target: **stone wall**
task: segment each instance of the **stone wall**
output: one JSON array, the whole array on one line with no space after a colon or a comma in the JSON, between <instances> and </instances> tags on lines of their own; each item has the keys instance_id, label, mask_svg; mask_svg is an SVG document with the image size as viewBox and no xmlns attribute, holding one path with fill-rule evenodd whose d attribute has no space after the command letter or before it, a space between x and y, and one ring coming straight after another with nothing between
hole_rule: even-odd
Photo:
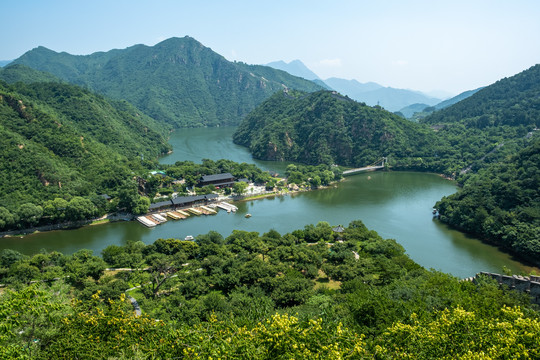
<instances>
[{"instance_id":1,"label":"stone wall","mask_svg":"<svg viewBox=\"0 0 540 360\"><path fill-rule=\"evenodd\" d=\"M485 276L490 277L494 279L501 285L506 285L510 289L512 289L528 293L531 297L531 301L536 304L540 304L540 276L527 276L513 275L511 276L498 274L496 273L482 272L477 274L473 280L479 276Z\"/></svg>"}]
</instances>

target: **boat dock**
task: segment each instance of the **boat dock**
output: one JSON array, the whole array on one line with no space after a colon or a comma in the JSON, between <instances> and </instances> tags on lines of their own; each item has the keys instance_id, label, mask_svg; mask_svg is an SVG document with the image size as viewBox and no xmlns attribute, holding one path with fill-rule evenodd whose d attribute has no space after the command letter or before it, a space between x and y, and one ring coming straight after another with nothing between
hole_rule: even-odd
<instances>
[{"instance_id":1,"label":"boat dock","mask_svg":"<svg viewBox=\"0 0 540 360\"><path fill-rule=\"evenodd\" d=\"M206 212L207 215L212 215L217 214L217 211L213 209L206 206L200 206L200 209L204 211L202 212Z\"/></svg>"},{"instance_id":2,"label":"boat dock","mask_svg":"<svg viewBox=\"0 0 540 360\"><path fill-rule=\"evenodd\" d=\"M184 211L180 210L176 210L175 212L185 217L186 218L190 216L190 214Z\"/></svg>"},{"instance_id":3,"label":"boat dock","mask_svg":"<svg viewBox=\"0 0 540 360\"><path fill-rule=\"evenodd\" d=\"M202 215L202 212L194 208L189 208L185 210L190 213L198 216Z\"/></svg>"},{"instance_id":4,"label":"boat dock","mask_svg":"<svg viewBox=\"0 0 540 360\"><path fill-rule=\"evenodd\" d=\"M184 219L187 217L175 211L171 211L166 213L168 217L169 217L174 220L177 220Z\"/></svg>"},{"instance_id":5,"label":"boat dock","mask_svg":"<svg viewBox=\"0 0 540 360\"><path fill-rule=\"evenodd\" d=\"M222 209L228 212L235 212L239 209L236 206L229 203L223 202L216 204L217 207Z\"/></svg>"},{"instance_id":6,"label":"boat dock","mask_svg":"<svg viewBox=\"0 0 540 360\"><path fill-rule=\"evenodd\" d=\"M139 222L145 226L150 227L148 228L154 227L158 224L157 223L148 219L144 216L141 216L137 217L137 219Z\"/></svg>"},{"instance_id":7,"label":"boat dock","mask_svg":"<svg viewBox=\"0 0 540 360\"><path fill-rule=\"evenodd\" d=\"M221 209L227 211L228 213L237 211L238 209L236 206L226 202L221 202L219 203L214 203L206 205L202 205L194 207L186 208L182 210L173 210L160 213L156 213L140 216L136 218L140 223L147 227L152 228L171 219L176 220L182 220L194 215L198 216L203 215L213 215L217 214L217 209Z\"/></svg>"}]
</instances>

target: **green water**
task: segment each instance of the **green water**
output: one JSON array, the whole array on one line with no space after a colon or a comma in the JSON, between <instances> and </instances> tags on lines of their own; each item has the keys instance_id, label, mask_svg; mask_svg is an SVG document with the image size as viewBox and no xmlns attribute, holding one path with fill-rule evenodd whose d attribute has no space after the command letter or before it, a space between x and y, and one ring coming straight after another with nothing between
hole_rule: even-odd
<instances>
[{"instance_id":1,"label":"green water","mask_svg":"<svg viewBox=\"0 0 540 360\"><path fill-rule=\"evenodd\" d=\"M0 248L11 248L29 254L43 249L72 253L82 248L92 249L96 254L110 244L123 245L129 240L139 240L148 244L159 238L183 238L188 235L194 236L214 230L226 236L236 229L263 233L271 229L284 233L300 228L307 224L326 221L333 225L347 225L350 221L360 219L371 229L376 230L382 237L395 239L404 247L411 258L423 266L448 272L460 277L471 276L480 271L500 272L504 265L516 272L530 270L497 249L449 228L433 219L431 212L434 203L441 198L456 191L455 184L433 174L397 172L372 172L353 176L333 188L309 192L237 203L239 209L236 214L221 211L215 216L192 217L179 221L170 221L150 230L136 222L121 222L64 231L57 231L31 235L21 238L10 238L0 239ZM226 158L240 162L254 162L265 169L283 172L286 164L281 163L253 161L245 148L232 144L230 137L234 129L228 128L211 129L188 129L173 134L170 141L175 149L174 153L162 159L163 163L173 163L178 160L191 160L197 162L204 158L215 159ZM245 213L253 214L251 218L244 218Z\"/></svg>"}]
</instances>

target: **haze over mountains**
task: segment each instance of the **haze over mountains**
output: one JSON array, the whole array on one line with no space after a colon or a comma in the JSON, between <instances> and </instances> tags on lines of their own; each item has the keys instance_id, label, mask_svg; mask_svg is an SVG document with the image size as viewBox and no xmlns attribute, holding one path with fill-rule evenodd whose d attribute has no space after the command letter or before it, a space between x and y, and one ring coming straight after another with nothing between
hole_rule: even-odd
<instances>
[{"instance_id":1,"label":"haze over mountains","mask_svg":"<svg viewBox=\"0 0 540 360\"><path fill-rule=\"evenodd\" d=\"M12 63L26 65L34 69L48 72L64 80L90 89L113 98L127 100L158 121L173 127L235 125L257 105L277 91L287 87L308 91L318 90L322 88L312 82L269 67L228 61L222 56L190 37L168 39L153 46L136 45L120 50L113 50L82 56L76 56L64 52L58 53L41 46L29 51Z\"/></svg>"},{"instance_id":2,"label":"haze over mountains","mask_svg":"<svg viewBox=\"0 0 540 360\"><path fill-rule=\"evenodd\" d=\"M418 120L425 117L430 114L437 110L443 109L459 102L471 96L483 88L483 87L480 88L466 91L455 96L449 99L443 101L433 106L423 103L416 103L408 106L399 110L399 112L407 118L411 118L414 120Z\"/></svg>"},{"instance_id":3,"label":"haze over mountains","mask_svg":"<svg viewBox=\"0 0 540 360\"><path fill-rule=\"evenodd\" d=\"M288 63L281 60L266 64L266 66L269 66L273 68L285 71L295 76L301 77L308 80L323 80L312 71L299 60L294 60Z\"/></svg>"},{"instance_id":4,"label":"haze over mountains","mask_svg":"<svg viewBox=\"0 0 540 360\"><path fill-rule=\"evenodd\" d=\"M329 88L337 91L357 101L366 103L371 106L379 105L388 110L394 112L412 104L419 103L427 104L427 106L432 106L441 102L441 99L430 96L417 91L387 87L381 85L374 82L361 83L354 79L350 80L337 78L321 79L299 60L295 60L288 63L277 61L266 65L289 72L290 74L310 80L314 80L319 84L323 83Z\"/></svg>"}]
</instances>

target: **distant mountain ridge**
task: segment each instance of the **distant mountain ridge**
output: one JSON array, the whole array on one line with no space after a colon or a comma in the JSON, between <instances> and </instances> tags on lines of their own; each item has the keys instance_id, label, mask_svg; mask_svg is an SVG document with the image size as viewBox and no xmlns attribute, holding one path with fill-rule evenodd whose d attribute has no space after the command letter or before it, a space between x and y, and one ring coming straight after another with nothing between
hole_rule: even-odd
<instances>
[{"instance_id":1,"label":"distant mountain ridge","mask_svg":"<svg viewBox=\"0 0 540 360\"><path fill-rule=\"evenodd\" d=\"M412 104L423 103L432 106L441 102L441 99L427 95L422 92L404 89L399 89L383 86L374 82L361 83L354 79L350 80L332 77L322 81L318 76L299 60L295 60L288 63L281 61L277 61L269 63L267 65L287 72L296 76L311 80L329 90L335 90L357 101L366 103L371 106L379 105L392 112L400 110ZM322 85L323 82L326 86Z\"/></svg>"},{"instance_id":2,"label":"distant mountain ridge","mask_svg":"<svg viewBox=\"0 0 540 360\"><path fill-rule=\"evenodd\" d=\"M174 127L182 127L235 125L257 105L277 91L288 88L310 91L320 90L321 87L312 82L269 67L227 61L224 57L216 53L191 37L168 39L153 46L136 45L120 50L116 49L82 56L76 56L64 52L60 53L41 47L30 50L12 63L26 65L37 70L48 72L66 81L82 86L116 99L127 100L163 124Z\"/></svg>"},{"instance_id":3,"label":"distant mountain ridge","mask_svg":"<svg viewBox=\"0 0 540 360\"><path fill-rule=\"evenodd\" d=\"M350 97L356 101L363 102L371 106L379 105L389 111L393 112L415 103L424 103L432 106L442 101L436 98L430 97L420 92L416 91L386 87L373 82L361 83L355 80L348 80L336 78L331 78L323 81L328 85L339 92Z\"/></svg>"},{"instance_id":4,"label":"distant mountain ridge","mask_svg":"<svg viewBox=\"0 0 540 360\"><path fill-rule=\"evenodd\" d=\"M420 103L415 103L401 109L397 112L395 113L403 115L405 118L409 119L413 117L413 115L423 112L426 108L430 108L434 109L434 107L430 107L428 104Z\"/></svg>"},{"instance_id":5,"label":"distant mountain ridge","mask_svg":"<svg viewBox=\"0 0 540 360\"><path fill-rule=\"evenodd\" d=\"M480 90L484 88L485 87L481 87L476 89L463 92L449 99L445 100L434 106L437 110L443 109L469 97L473 95Z\"/></svg>"},{"instance_id":6,"label":"distant mountain ridge","mask_svg":"<svg viewBox=\"0 0 540 360\"><path fill-rule=\"evenodd\" d=\"M266 65L276 69L285 71L292 75L296 76L301 77L308 80L322 80L312 71L299 60L294 60L288 63L281 60L266 64Z\"/></svg>"},{"instance_id":7,"label":"distant mountain ridge","mask_svg":"<svg viewBox=\"0 0 540 360\"><path fill-rule=\"evenodd\" d=\"M327 79L323 81L334 89L352 98L358 97L367 92L374 91L383 88L383 86L374 82L361 83L354 79L350 80L332 77Z\"/></svg>"},{"instance_id":8,"label":"distant mountain ridge","mask_svg":"<svg viewBox=\"0 0 540 360\"><path fill-rule=\"evenodd\" d=\"M502 79L490 85L478 90L472 95L452 105L434 113L425 118L423 122L430 124L443 124L460 123L472 127L483 129L487 127L496 127L504 125L515 126L538 126L540 117L540 63L511 77Z\"/></svg>"},{"instance_id":9,"label":"distant mountain ridge","mask_svg":"<svg viewBox=\"0 0 540 360\"><path fill-rule=\"evenodd\" d=\"M449 99L443 101L433 106L429 106L428 104L413 104L399 110L406 118L411 118L416 121L425 117L437 110L441 110L459 102L471 96L483 88L484 87L479 87L481 88L466 91L455 96Z\"/></svg>"}]
</instances>

